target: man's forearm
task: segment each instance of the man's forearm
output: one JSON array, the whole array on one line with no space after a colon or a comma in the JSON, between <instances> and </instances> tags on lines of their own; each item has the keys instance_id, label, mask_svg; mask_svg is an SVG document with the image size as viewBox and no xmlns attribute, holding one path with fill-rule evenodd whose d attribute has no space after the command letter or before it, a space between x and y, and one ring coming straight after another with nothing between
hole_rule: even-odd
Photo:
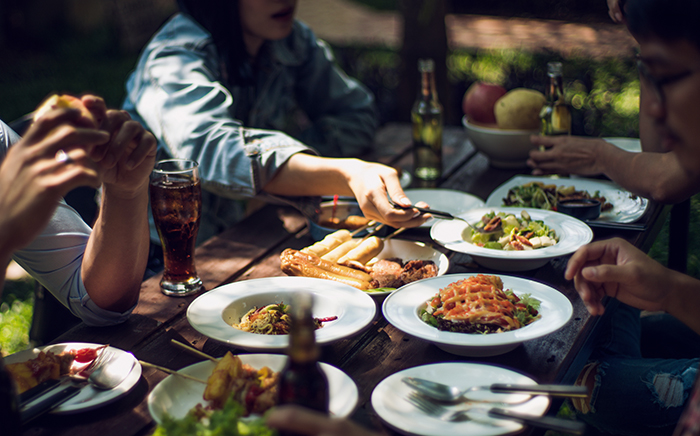
<instances>
[{"instance_id":1,"label":"man's forearm","mask_svg":"<svg viewBox=\"0 0 700 436\"><path fill-rule=\"evenodd\" d=\"M140 286L148 259L149 239L147 211L148 205L148 194L145 188L133 198L124 198L110 193L109 189L105 187L100 212L87 245L82 267L82 277L86 288L92 300L103 309L121 312L130 308L137 302Z\"/></svg>"},{"instance_id":2,"label":"man's forearm","mask_svg":"<svg viewBox=\"0 0 700 436\"><path fill-rule=\"evenodd\" d=\"M691 178L687 175L677 162L675 155L671 153L653 153L649 152L633 153L623 151L612 146L606 148L599 159L603 167L603 173L616 183L634 194L663 203L676 203L684 200L693 193Z\"/></svg>"}]
</instances>

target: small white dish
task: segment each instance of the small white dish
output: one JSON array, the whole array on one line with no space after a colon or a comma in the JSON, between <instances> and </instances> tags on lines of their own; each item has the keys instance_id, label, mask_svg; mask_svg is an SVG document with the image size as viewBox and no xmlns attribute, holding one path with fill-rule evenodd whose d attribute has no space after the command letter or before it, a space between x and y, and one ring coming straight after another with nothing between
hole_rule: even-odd
<instances>
[{"instance_id":1,"label":"small white dish","mask_svg":"<svg viewBox=\"0 0 700 436\"><path fill-rule=\"evenodd\" d=\"M412 204L423 201L429 205L432 209L444 211L455 215L465 212L473 208L483 207L485 204L483 200L471 194L457 190L445 189L408 189L404 191L410 200ZM419 227L424 228L430 228L438 219L431 218Z\"/></svg>"},{"instance_id":2,"label":"small white dish","mask_svg":"<svg viewBox=\"0 0 700 436\"><path fill-rule=\"evenodd\" d=\"M505 289L510 289L517 295L528 294L541 301L540 312L541 318L519 329L502 333L482 334L473 334L442 331L424 322L420 317L421 310L425 308L427 301L435 296L439 290L454 282L476 275L471 274L449 274L408 284L387 297L382 306L382 311L387 321L403 332L432 343L446 352L463 356L492 356L506 353L514 349L523 342L538 338L556 331L568 322L573 312L573 308L567 297L557 290L545 284L527 279L500 274Z\"/></svg>"},{"instance_id":3,"label":"small white dish","mask_svg":"<svg viewBox=\"0 0 700 436\"><path fill-rule=\"evenodd\" d=\"M431 238L445 247L453 251L469 254L477 263L487 268L499 271L525 271L535 269L544 265L552 259L570 254L593 239L593 233L590 227L582 221L565 214L546 210L525 208L505 207L486 207L479 209L474 209L458 216L473 224L479 222L484 214L491 212L501 212L514 213L518 216L523 211L527 211L534 220L541 220L554 231L560 240L553 246L524 251L511 251L483 248L464 240L462 236L464 231L468 228L467 224L459 220L443 221L436 223L431 229Z\"/></svg>"},{"instance_id":4,"label":"small white dish","mask_svg":"<svg viewBox=\"0 0 700 436\"><path fill-rule=\"evenodd\" d=\"M118 357L128 363L128 360L133 360L133 366L131 371L123 381L113 389L107 390L97 389L90 385L83 387L78 394L53 409L48 413L59 415L86 412L110 404L129 392L141 378L142 367L133 354L109 345L106 349L114 353ZM29 360L37 357L41 351L46 352L50 351L56 354L66 351L88 348L97 348L104 345L91 343L70 342L72 343L62 343L24 350L4 358L5 365ZM79 368L86 365L75 361L72 366Z\"/></svg>"},{"instance_id":5,"label":"small white dish","mask_svg":"<svg viewBox=\"0 0 700 436\"><path fill-rule=\"evenodd\" d=\"M612 209L602 212L595 222L627 223L633 223L642 217L648 205L648 199L634 195L613 182L604 180L581 178L558 178L542 176L520 176L513 177L497 188L491 193L486 201L486 207L503 207L503 199L507 197L508 192L511 188L533 182L541 182L545 184L552 184L565 187L574 186L576 190L584 190L593 195L597 191L613 205Z\"/></svg>"},{"instance_id":6,"label":"small white dish","mask_svg":"<svg viewBox=\"0 0 700 436\"><path fill-rule=\"evenodd\" d=\"M423 436L467 435L476 436L497 436L515 433L523 430L524 426L516 421L495 419L484 415L484 419L455 422L448 422L427 414L409 402L407 398L413 389L400 380L405 377L415 377L455 386L464 389L474 386L489 385L493 383L522 384L536 384L535 380L514 371L496 366L471 363L452 362L426 365L405 369L389 376L380 382L373 391L371 397L372 406L382 420L400 433ZM545 396L536 396L523 404L498 406L511 410L538 416L544 415L550 406L550 400Z\"/></svg>"},{"instance_id":7,"label":"small white dish","mask_svg":"<svg viewBox=\"0 0 700 436\"><path fill-rule=\"evenodd\" d=\"M166 413L176 419L181 419L194 407L199 403L206 404L203 395L206 385L196 381L173 375L169 375L156 386L148 396L148 407L151 416L157 424L161 424ZM324 363L320 363L321 368L328 378L330 398L329 409L334 416L341 417L349 416L355 409L359 398L357 386L347 374L335 367ZM282 371L288 356L272 354L239 354L243 364L248 364L257 369L267 366L274 371ZM185 367L177 372L185 374L204 380L210 376L217 363L207 360Z\"/></svg>"},{"instance_id":8,"label":"small white dish","mask_svg":"<svg viewBox=\"0 0 700 436\"><path fill-rule=\"evenodd\" d=\"M604 140L608 142L625 151L637 153L642 151L640 139L636 138L618 137L605 137Z\"/></svg>"},{"instance_id":9,"label":"small white dish","mask_svg":"<svg viewBox=\"0 0 700 436\"><path fill-rule=\"evenodd\" d=\"M249 351L261 351L284 350L288 344L288 335L265 335L246 332L231 326L239 323L242 316L253 308L283 302L290 305L293 294L301 292L310 292L314 295L313 316L321 318L337 316L338 319L324 324L322 328L316 330L316 342L322 345L352 336L370 324L376 313L376 305L371 297L365 292L344 284L322 279L286 276L246 280L232 283L211 290L196 298L189 306L187 312L187 319L195 330L213 339L236 346Z\"/></svg>"}]
</instances>

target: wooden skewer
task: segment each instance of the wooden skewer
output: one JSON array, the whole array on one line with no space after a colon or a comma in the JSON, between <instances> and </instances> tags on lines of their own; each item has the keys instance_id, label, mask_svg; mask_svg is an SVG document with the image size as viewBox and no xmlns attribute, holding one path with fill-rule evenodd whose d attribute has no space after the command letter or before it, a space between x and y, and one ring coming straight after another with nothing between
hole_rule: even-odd
<instances>
[{"instance_id":1,"label":"wooden skewer","mask_svg":"<svg viewBox=\"0 0 700 436\"><path fill-rule=\"evenodd\" d=\"M140 360L139 362L142 366L154 368L167 373L170 374L188 379L199 382L200 383L207 384L207 381L191 376L187 374L178 372L164 367L153 364Z\"/></svg>"},{"instance_id":2,"label":"wooden skewer","mask_svg":"<svg viewBox=\"0 0 700 436\"><path fill-rule=\"evenodd\" d=\"M376 221L372 220L366 224L358 228L349 234L353 237L359 233L367 229L367 228L375 226L377 224Z\"/></svg>"},{"instance_id":3,"label":"wooden skewer","mask_svg":"<svg viewBox=\"0 0 700 436\"><path fill-rule=\"evenodd\" d=\"M381 223L378 225L370 232L365 236L363 237L363 241L374 235L386 225L382 223Z\"/></svg>"},{"instance_id":4,"label":"wooden skewer","mask_svg":"<svg viewBox=\"0 0 700 436\"><path fill-rule=\"evenodd\" d=\"M399 228L389 235L384 238L383 241L385 242L390 239L398 235L407 229L408 228L403 227L401 228Z\"/></svg>"},{"instance_id":5,"label":"wooden skewer","mask_svg":"<svg viewBox=\"0 0 700 436\"><path fill-rule=\"evenodd\" d=\"M176 345L194 354L214 362L218 362L218 359L203 352L195 348L176 340L177 339L171 339L171 342Z\"/></svg>"}]
</instances>

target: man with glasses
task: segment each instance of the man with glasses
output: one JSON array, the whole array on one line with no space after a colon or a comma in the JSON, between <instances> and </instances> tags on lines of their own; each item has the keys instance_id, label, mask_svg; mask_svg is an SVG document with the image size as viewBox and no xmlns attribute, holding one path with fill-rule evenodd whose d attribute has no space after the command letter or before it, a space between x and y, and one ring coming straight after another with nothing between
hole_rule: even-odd
<instances>
[{"instance_id":1,"label":"man with glasses","mask_svg":"<svg viewBox=\"0 0 700 436\"><path fill-rule=\"evenodd\" d=\"M700 43L689 29L683 28L683 21L697 18L680 11L678 16L663 15L668 22L658 19L653 22L646 16L630 17L630 12L623 14L618 0L609 0L612 18L626 22L630 31L640 44L638 63L640 75L640 107L639 124L642 153L627 152L599 138L586 138L573 136L553 137L534 136L532 143L545 148L531 151L528 163L536 175L552 173L590 176L604 175L631 192L664 203L679 203L697 192L700 185L700 104L700 60L696 60ZM647 36L645 31L650 25L659 26L658 37Z\"/></svg>"},{"instance_id":2,"label":"man with glasses","mask_svg":"<svg viewBox=\"0 0 700 436\"><path fill-rule=\"evenodd\" d=\"M578 384L588 386L591 395L587 400L573 402L579 417L606 434L652 435L672 433L684 409L695 410L698 406L688 406L689 398L700 398L691 394L697 378L700 350L700 280L662 266L624 240L613 239L593 243L579 249L569 260L565 277L572 281L591 314L600 315L604 312L603 297L612 297L622 302L607 320L603 336L577 380ZM624 3L610 0L611 15L624 22L640 45L637 63L640 75L640 136L644 153L628 153L595 141L577 143L580 148L591 147L585 151L591 165L631 191L654 198L669 201L682 200L700 191L700 27L696 24L700 13L700 0L628 0ZM576 138L556 143L545 138L549 151L533 153L533 162L544 155L563 154L575 144ZM687 433L696 414L686 413L685 422L679 426L679 434L698 434L697 430ZM640 319L640 309L653 313Z\"/></svg>"}]
</instances>

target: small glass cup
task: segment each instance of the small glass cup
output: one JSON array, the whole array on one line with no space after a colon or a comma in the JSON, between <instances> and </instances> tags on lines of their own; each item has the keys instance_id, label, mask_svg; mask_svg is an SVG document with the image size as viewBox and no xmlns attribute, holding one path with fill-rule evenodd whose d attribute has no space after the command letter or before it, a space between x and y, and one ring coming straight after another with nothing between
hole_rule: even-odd
<instances>
[{"instance_id":1,"label":"small glass cup","mask_svg":"<svg viewBox=\"0 0 700 436\"><path fill-rule=\"evenodd\" d=\"M202 282L196 271L194 257L195 245L200 222L202 206L201 186L197 162L186 159L169 159L157 162L152 172L150 180L150 199L153 218L160 238L164 257L164 273L160 284L161 290L165 295L182 297L194 294L202 288Z\"/></svg>"}]
</instances>

